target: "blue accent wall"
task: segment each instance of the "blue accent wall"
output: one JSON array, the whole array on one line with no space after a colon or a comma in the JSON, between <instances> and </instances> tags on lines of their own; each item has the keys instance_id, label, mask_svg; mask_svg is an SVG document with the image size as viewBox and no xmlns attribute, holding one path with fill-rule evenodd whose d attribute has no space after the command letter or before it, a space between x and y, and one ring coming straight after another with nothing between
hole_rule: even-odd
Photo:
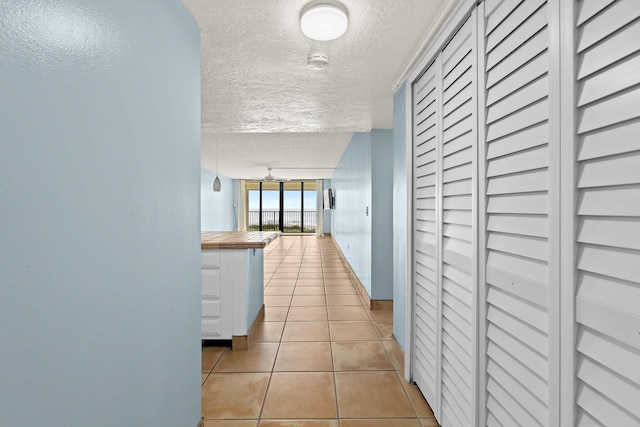
<instances>
[{"instance_id":1,"label":"blue accent wall","mask_svg":"<svg viewBox=\"0 0 640 427\"><path fill-rule=\"evenodd\" d=\"M392 201L393 179L392 161L393 157L393 134L391 130L375 130L371 131L372 139L372 190L371 195L372 201L369 213L372 223L371 248L372 256L371 271L373 283L372 287L371 298L377 300L393 300L393 265L392 261L393 223L393 210Z\"/></svg>"},{"instance_id":2,"label":"blue accent wall","mask_svg":"<svg viewBox=\"0 0 640 427\"><path fill-rule=\"evenodd\" d=\"M51 426L153 426L157 427L196 426L201 416L200 279L200 37L196 23L179 0L138 0L134 2L93 0L8 0L0 2L0 343L0 426L21 426L40 423Z\"/></svg>"},{"instance_id":3,"label":"blue accent wall","mask_svg":"<svg viewBox=\"0 0 640 427\"><path fill-rule=\"evenodd\" d=\"M221 192L213 192L213 182L217 174L213 172L203 168L201 170L201 231L237 231L237 209L238 187L238 180L219 175L221 183Z\"/></svg>"},{"instance_id":4,"label":"blue accent wall","mask_svg":"<svg viewBox=\"0 0 640 427\"><path fill-rule=\"evenodd\" d=\"M248 292L247 327L250 328L258 315L264 303L264 249L247 249L247 274Z\"/></svg>"},{"instance_id":5,"label":"blue accent wall","mask_svg":"<svg viewBox=\"0 0 640 427\"><path fill-rule=\"evenodd\" d=\"M407 194L406 157L406 86L404 85L394 94L393 109L394 126L393 131L393 294L394 306L393 323L394 335L401 349L405 352L406 313L409 309L406 298L408 282L406 275L407 257L406 237L407 229L407 212L409 208Z\"/></svg>"},{"instance_id":6,"label":"blue accent wall","mask_svg":"<svg viewBox=\"0 0 640 427\"><path fill-rule=\"evenodd\" d=\"M379 300L391 300L393 295L392 270L392 207L392 132L388 130L379 130L375 129L370 132L359 132L354 134L341 159L331 179L335 200L335 208L332 213L332 233L333 237L371 298Z\"/></svg>"},{"instance_id":7,"label":"blue accent wall","mask_svg":"<svg viewBox=\"0 0 640 427\"><path fill-rule=\"evenodd\" d=\"M349 144L345 150L331 179L334 192L335 208L332 213L332 235L352 268L367 291L371 296L371 216L366 216L366 209L371 207L371 132L356 132L353 136Z\"/></svg>"}]
</instances>

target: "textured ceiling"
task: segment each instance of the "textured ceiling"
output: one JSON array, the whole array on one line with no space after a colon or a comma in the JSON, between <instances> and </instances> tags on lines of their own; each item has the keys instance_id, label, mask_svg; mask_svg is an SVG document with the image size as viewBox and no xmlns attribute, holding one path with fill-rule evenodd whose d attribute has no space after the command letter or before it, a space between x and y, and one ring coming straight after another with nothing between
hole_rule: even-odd
<instances>
[{"instance_id":1,"label":"textured ceiling","mask_svg":"<svg viewBox=\"0 0 640 427\"><path fill-rule=\"evenodd\" d=\"M330 177L353 132L392 127L392 88L436 23L454 0L342 0L349 13L349 28L343 37L329 42L312 41L303 35L299 26L300 11L310 0L183 0L201 29L202 79L202 166L211 170L216 170L216 139L220 145L220 174L236 178L249 178L266 175L268 166L274 168L274 176L298 179L323 178ZM326 70L317 71L307 68L307 55L314 52L321 52L329 55L330 67Z\"/></svg>"}]
</instances>

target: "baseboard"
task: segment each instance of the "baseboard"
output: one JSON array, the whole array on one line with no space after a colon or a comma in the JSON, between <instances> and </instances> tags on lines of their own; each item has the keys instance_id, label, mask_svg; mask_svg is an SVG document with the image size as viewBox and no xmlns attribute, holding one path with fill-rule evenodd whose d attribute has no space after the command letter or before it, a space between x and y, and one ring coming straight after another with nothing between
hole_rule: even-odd
<instances>
[{"instance_id":1,"label":"baseboard","mask_svg":"<svg viewBox=\"0 0 640 427\"><path fill-rule=\"evenodd\" d=\"M261 308L249 330L247 335L232 336L232 343L231 347L233 351L246 351L249 347L249 343L252 339L259 324L263 321L265 313L265 308L264 303Z\"/></svg>"},{"instance_id":2,"label":"baseboard","mask_svg":"<svg viewBox=\"0 0 640 427\"><path fill-rule=\"evenodd\" d=\"M394 362L399 365L399 371L404 377L404 365L405 357L404 353L400 347L394 335L392 335L391 346L390 350L392 358L396 360Z\"/></svg>"},{"instance_id":3,"label":"baseboard","mask_svg":"<svg viewBox=\"0 0 640 427\"><path fill-rule=\"evenodd\" d=\"M393 310L393 300L372 300L369 295L366 289L357 276L355 272L350 265L336 241L333 238L332 240L339 254L351 280L356 286L363 304L366 307L370 310Z\"/></svg>"},{"instance_id":4,"label":"baseboard","mask_svg":"<svg viewBox=\"0 0 640 427\"><path fill-rule=\"evenodd\" d=\"M250 341L251 340L252 340L255 335L257 329L261 322L263 322L265 315L265 306L264 303L256 316L253 323L249 329L248 336Z\"/></svg>"}]
</instances>

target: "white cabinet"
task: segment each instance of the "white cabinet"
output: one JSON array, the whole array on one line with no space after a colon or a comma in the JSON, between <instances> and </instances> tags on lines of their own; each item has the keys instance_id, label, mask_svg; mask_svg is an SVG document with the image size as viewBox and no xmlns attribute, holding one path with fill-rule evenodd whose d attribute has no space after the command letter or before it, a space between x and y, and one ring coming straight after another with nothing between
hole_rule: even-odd
<instances>
[{"instance_id":1,"label":"white cabinet","mask_svg":"<svg viewBox=\"0 0 640 427\"><path fill-rule=\"evenodd\" d=\"M212 249L201 251L202 263L201 275L202 281L201 323L202 340L230 340L234 337L247 336L250 328L258 315L263 305L263 249Z\"/></svg>"}]
</instances>

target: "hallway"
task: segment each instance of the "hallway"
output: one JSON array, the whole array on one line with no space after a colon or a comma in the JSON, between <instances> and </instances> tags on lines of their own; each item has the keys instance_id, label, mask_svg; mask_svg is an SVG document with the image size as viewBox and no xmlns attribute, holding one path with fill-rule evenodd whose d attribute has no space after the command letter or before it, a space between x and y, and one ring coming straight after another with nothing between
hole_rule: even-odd
<instances>
[{"instance_id":1,"label":"hallway","mask_svg":"<svg viewBox=\"0 0 640 427\"><path fill-rule=\"evenodd\" d=\"M247 352L233 351L223 347L204 347L202 351L202 412L206 427L431 427L438 425L420 392L402 378L402 362L392 340L392 312L366 309L331 239L302 236L283 236L265 250L265 319L259 325Z\"/></svg>"}]
</instances>

